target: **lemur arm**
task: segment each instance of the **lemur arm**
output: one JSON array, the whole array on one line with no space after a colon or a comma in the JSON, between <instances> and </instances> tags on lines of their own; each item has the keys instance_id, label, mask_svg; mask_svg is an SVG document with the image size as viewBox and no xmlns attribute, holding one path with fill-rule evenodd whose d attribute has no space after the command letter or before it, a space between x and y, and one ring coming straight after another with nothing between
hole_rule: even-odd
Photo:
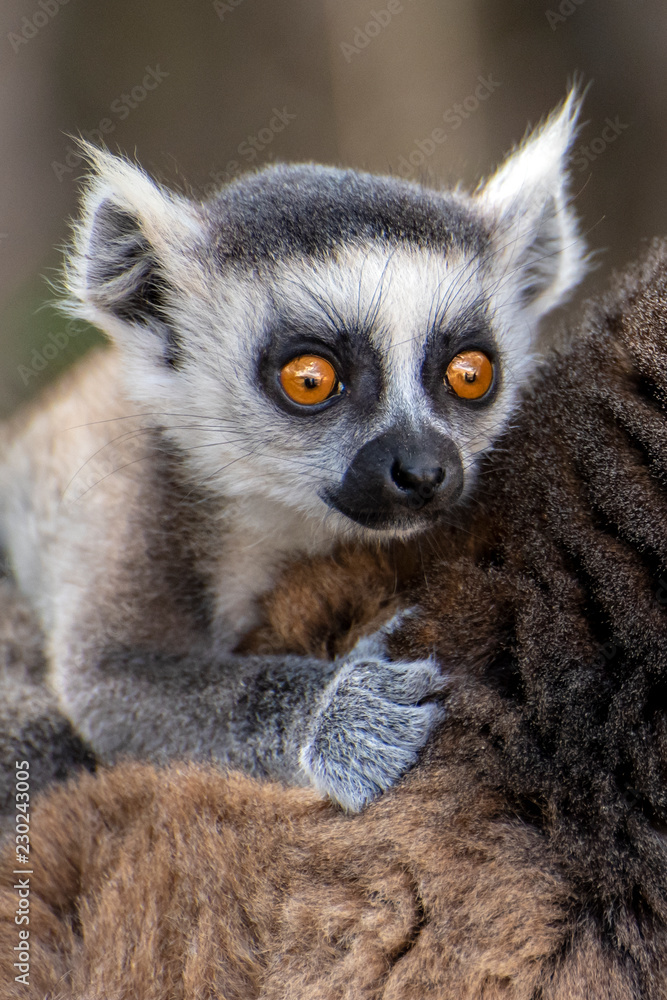
<instances>
[{"instance_id":1,"label":"lemur arm","mask_svg":"<svg viewBox=\"0 0 667 1000\"><path fill-rule=\"evenodd\" d=\"M54 672L63 706L76 726L103 760L112 762L127 754L160 763L172 758L209 759L256 774L299 784L311 784L349 810L358 810L392 784L416 761L418 754L444 712L433 698L443 690L444 680L433 662L427 659L406 663L388 661L384 648L384 630L360 641L348 655L332 662L300 656L229 656L217 661L203 653L177 656L107 648L74 650L66 670Z\"/></svg>"}]
</instances>

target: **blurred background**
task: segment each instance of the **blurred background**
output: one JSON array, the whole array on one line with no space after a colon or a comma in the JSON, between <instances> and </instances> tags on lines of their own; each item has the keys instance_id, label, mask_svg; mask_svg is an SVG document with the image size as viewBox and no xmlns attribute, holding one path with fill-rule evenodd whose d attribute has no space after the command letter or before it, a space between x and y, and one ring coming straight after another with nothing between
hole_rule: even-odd
<instances>
[{"instance_id":1,"label":"blurred background","mask_svg":"<svg viewBox=\"0 0 667 1000\"><path fill-rule=\"evenodd\" d=\"M68 134L78 133L134 156L162 181L203 195L240 171L274 160L312 160L398 174L432 182L475 184L525 132L564 96L568 80L577 72L590 87L572 163L573 191L590 247L601 252L583 293L608 280L610 270L634 255L646 238L667 232L667 7L662 0L367 0L106 0L3 0L0 12L2 177L0 189L0 414L40 389L95 339L94 331L70 324L49 305L70 217L75 213L81 165Z\"/></svg>"}]
</instances>

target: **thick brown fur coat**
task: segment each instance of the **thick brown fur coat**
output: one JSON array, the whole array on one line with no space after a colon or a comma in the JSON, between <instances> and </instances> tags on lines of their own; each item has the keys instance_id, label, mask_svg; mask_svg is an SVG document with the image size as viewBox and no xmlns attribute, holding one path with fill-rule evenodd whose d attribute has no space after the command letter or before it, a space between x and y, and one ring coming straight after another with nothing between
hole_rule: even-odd
<instances>
[{"instance_id":1,"label":"thick brown fur coat","mask_svg":"<svg viewBox=\"0 0 667 1000\"><path fill-rule=\"evenodd\" d=\"M461 757L456 732L446 733L437 749L451 764L419 768L404 785L359 816L347 817L308 791L284 788L196 766L159 773L145 765L127 765L58 789L33 813L31 846L30 987L13 983L16 895L5 869L0 907L0 977L2 997L158 1000L217 998L415 998L533 997L538 987L548 985L555 966L560 987L551 984L545 998L570 998L563 984L575 977L580 952L560 959L570 939L568 884L550 861L541 833L507 814L501 797L479 787ZM604 950L585 926L582 931L591 985L599 983L593 965L605 967ZM626 996L610 990L593 995Z\"/></svg>"},{"instance_id":2,"label":"thick brown fur coat","mask_svg":"<svg viewBox=\"0 0 667 1000\"><path fill-rule=\"evenodd\" d=\"M589 310L575 345L549 363L487 471L487 505L460 534L444 535L425 547L422 580L412 596L418 607L394 639L397 655L436 652L450 678L446 722L417 769L359 816L345 816L309 793L202 768L173 767L163 773L134 763L55 790L36 807L31 822L31 985L14 984L11 963L17 937L13 850L1 861L0 978L4 997L96 998L348 998L530 1000L665 1000L667 990L667 374L667 246L656 242L645 261L616 282L614 293ZM294 650L337 646L336 630L361 623L392 599L392 578L342 559L293 572L266 607L266 626L253 643Z\"/></svg>"}]
</instances>

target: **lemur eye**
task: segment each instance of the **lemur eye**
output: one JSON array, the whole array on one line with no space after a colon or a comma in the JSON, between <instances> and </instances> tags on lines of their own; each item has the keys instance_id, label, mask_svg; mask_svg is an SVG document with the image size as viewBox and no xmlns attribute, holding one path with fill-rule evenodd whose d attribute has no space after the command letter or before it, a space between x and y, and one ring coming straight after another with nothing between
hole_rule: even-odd
<instances>
[{"instance_id":1,"label":"lemur eye","mask_svg":"<svg viewBox=\"0 0 667 1000\"><path fill-rule=\"evenodd\" d=\"M447 368L445 381L457 396L466 399L479 399L487 393L493 381L493 366L488 356L481 351L475 350L469 350L462 352L454 357Z\"/></svg>"},{"instance_id":2,"label":"lemur eye","mask_svg":"<svg viewBox=\"0 0 667 1000\"><path fill-rule=\"evenodd\" d=\"M324 358L314 355L302 355L289 362L281 369L280 380L283 389L288 397L299 404L310 405L321 403L331 396L338 385L336 373L332 365Z\"/></svg>"}]
</instances>

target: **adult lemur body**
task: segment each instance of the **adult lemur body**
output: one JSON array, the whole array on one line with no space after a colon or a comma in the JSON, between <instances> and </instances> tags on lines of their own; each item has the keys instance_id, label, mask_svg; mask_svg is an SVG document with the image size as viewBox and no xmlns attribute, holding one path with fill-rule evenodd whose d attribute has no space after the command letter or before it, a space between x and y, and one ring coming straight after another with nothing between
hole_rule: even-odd
<instances>
[{"instance_id":1,"label":"adult lemur body","mask_svg":"<svg viewBox=\"0 0 667 1000\"><path fill-rule=\"evenodd\" d=\"M275 167L236 181L204 204L169 193L124 160L90 150L94 168L68 269L71 308L109 333L113 348L93 356L3 431L0 476L0 536L15 578L39 614L47 640L49 681L65 712L102 760L129 754L156 760L177 756L213 759L295 781L310 780L348 807L357 808L411 766L442 711L432 700L444 684L431 661L391 663L377 641L363 641L341 660L241 655L234 647L259 620L259 602L287 561L331 553L342 540L374 545L424 532L462 506L475 481L478 463L510 418L520 386L534 369L538 321L567 295L582 273L582 247L566 194L566 156L574 131L577 104L572 96L474 195L433 191L399 180L312 166Z\"/></svg>"}]
</instances>

